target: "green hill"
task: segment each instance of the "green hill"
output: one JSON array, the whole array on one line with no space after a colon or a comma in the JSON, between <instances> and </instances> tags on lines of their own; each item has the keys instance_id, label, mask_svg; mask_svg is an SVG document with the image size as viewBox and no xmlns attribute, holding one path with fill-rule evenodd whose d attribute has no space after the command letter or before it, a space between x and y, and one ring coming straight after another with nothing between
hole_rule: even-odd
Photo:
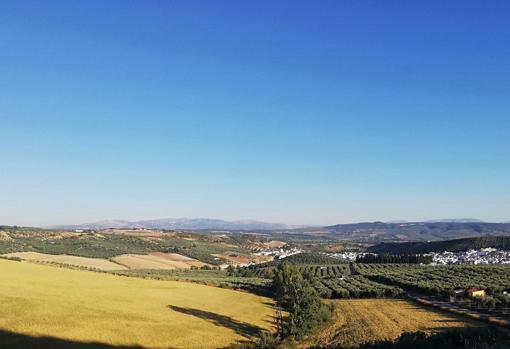
<instances>
[{"instance_id":1,"label":"green hill","mask_svg":"<svg viewBox=\"0 0 510 349\"><path fill-rule=\"evenodd\" d=\"M417 254L433 252L452 251L452 252L461 251L465 251L471 249L477 249L490 247L510 250L510 236L483 236L485 237L457 239L444 241L424 242L412 242L390 243L382 243L368 248L368 251L374 253L397 254Z\"/></svg>"},{"instance_id":2,"label":"green hill","mask_svg":"<svg viewBox=\"0 0 510 349\"><path fill-rule=\"evenodd\" d=\"M342 224L331 226L325 228L338 238L348 240L353 240L373 242L394 241L434 241L474 237L479 237L487 235L499 236L510 235L510 224L506 223L463 222L416 222L396 223L371 222L367 223Z\"/></svg>"}]
</instances>

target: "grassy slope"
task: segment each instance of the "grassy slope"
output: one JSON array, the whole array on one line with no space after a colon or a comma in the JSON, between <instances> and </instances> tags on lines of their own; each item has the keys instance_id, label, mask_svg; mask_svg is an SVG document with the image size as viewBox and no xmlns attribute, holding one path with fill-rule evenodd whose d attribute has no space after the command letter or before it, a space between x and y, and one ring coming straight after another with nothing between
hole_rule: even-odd
<instances>
[{"instance_id":1,"label":"grassy slope","mask_svg":"<svg viewBox=\"0 0 510 349\"><path fill-rule=\"evenodd\" d=\"M138 279L84 271L74 270L14 261L0 260L0 330L39 336L48 336L81 341L95 341L118 345L141 345L146 347L205 348L221 347L246 338L259 327L268 328L273 310L266 303L268 299L250 294L189 283Z\"/></svg>"},{"instance_id":2,"label":"grassy slope","mask_svg":"<svg viewBox=\"0 0 510 349\"><path fill-rule=\"evenodd\" d=\"M315 345L322 346L333 345L350 347L381 340L391 340L396 338L404 332L426 331L431 332L452 328L471 326L484 326L483 324L438 311L422 307L412 302L406 300L384 299L359 299L355 300L346 300L332 301L336 304L334 323L303 344L303 348Z\"/></svg>"}]
</instances>

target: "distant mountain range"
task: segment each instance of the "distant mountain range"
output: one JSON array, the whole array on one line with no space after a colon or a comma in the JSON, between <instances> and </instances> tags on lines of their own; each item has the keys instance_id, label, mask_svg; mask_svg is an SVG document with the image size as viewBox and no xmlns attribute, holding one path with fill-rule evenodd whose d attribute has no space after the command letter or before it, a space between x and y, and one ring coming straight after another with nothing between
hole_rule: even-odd
<instances>
[{"instance_id":1,"label":"distant mountain range","mask_svg":"<svg viewBox=\"0 0 510 349\"><path fill-rule=\"evenodd\" d=\"M435 219L423 221L425 223L486 223L482 220L471 218L461 218L459 219ZM404 220L394 220L385 222L386 223L409 223L412 221Z\"/></svg>"},{"instance_id":2,"label":"distant mountain range","mask_svg":"<svg viewBox=\"0 0 510 349\"><path fill-rule=\"evenodd\" d=\"M306 233L312 230L316 232L321 231L336 240L351 240L375 243L383 242L424 241L434 241L491 235L497 236L510 235L510 223L487 223L479 220L467 218L461 219L445 219L422 222L395 221L389 222L369 222L342 224L324 227L312 226L300 226L249 220L228 221L219 219L203 218L168 218L162 219L131 221L125 220L110 220L74 225L62 225L50 227L54 229L76 230L81 229L90 229L99 230L111 228L135 228L158 229L190 231L252 231Z\"/></svg>"},{"instance_id":3,"label":"distant mountain range","mask_svg":"<svg viewBox=\"0 0 510 349\"><path fill-rule=\"evenodd\" d=\"M278 230L284 230L298 228L303 226L295 226L276 223L270 223L252 220L247 220L227 221L218 219L200 218L167 218L165 219L143 220L138 221L116 220L109 220L73 225L65 225L53 226L50 228L57 229L75 230L80 229L91 229L98 230L112 228L137 228L156 229L179 230L218 230L241 231L255 231Z\"/></svg>"},{"instance_id":4,"label":"distant mountain range","mask_svg":"<svg viewBox=\"0 0 510 349\"><path fill-rule=\"evenodd\" d=\"M482 220L471 218L462 218L458 219L442 219L428 220L424 222L426 223L487 223Z\"/></svg>"},{"instance_id":5,"label":"distant mountain range","mask_svg":"<svg viewBox=\"0 0 510 349\"><path fill-rule=\"evenodd\" d=\"M330 226L323 228L338 238L348 240L354 240L370 242L397 241L434 241L491 235L497 236L510 235L510 224L506 223L486 223L471 219L463 219L461 220L443 220L424 222L403 222L395 223L373 222L349 224L341 224Z\"/></svg>"}]
</instances>

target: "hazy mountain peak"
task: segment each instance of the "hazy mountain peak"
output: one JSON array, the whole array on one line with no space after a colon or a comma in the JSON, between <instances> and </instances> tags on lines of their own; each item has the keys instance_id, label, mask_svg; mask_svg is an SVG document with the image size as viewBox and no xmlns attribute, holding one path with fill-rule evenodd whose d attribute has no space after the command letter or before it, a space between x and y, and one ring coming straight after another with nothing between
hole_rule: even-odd
<instances>
[{"instance_id":1,"label":"hazy mountain peak","mask_svg":"<svg viewBox=\"0 0 510 349\"><path fill-rule=\"evenodd\" d=\"M295 228L297 227L278 223L271 223L248 219L244 220L228 221L210 218L163 218L159 219L134 221L120 220L106 220L90 223L74 225L68 225L54 226L53 228L74 230L79 229L93 229L98 230L112 228L138 228L157 229L180 230L274 230Z\"/></svg>"},{"instance_id":2,"label":"hazy mountain peak","mask_svg":"<svg viewBox=\"0 0 510 349\"><path fill-rule=\"evenodd\" d=\"M427 223L484 223L484 221L482 220L477 219L473 218L459 218L457 219L437 219L425 221Z\"/></svg>"}]
</instances>

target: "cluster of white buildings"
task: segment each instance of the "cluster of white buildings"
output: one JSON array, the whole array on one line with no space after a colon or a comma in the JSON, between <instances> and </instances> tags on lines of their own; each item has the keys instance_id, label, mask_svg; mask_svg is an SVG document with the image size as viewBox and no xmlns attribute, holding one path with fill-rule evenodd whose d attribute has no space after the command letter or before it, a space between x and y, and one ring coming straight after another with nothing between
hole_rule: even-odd
<instances>
[{"instance_id":1,"label":"cluster of white buildings","mask_svg":"<svg viewBox=\"0 0 510 349\"><path fill-rule=\"evenodd\" d=\"M261 256L273 256L275 260L276 259L282 259L295 254L302 253L303 251L294 247L290 249L284 249L282 248L270 250L261 251L254 254L256 255Z\"/></svg>"},{"instance_id":2,"label":"cluster of white buildings","mask_svg":"<svg viewBox=\"0 0 510 349\"><path fill-rule=\"evenodd\" d=\"M434 252L429 254L433 259L433 264L441 265L452 264L510 264L510 251L491 248L485 248L478 250L470 250L462 252L449 252L447 251L439 253Z\"/></svg>"},{"instance_id":3,"label":"cluster of white buildings","mask_svg":"<svg viewBox=\"0 0 510 349\"><path fill-rule=\"evenodd\" d=\"M367 254L363 252L359 252L345 251L347 252L329 253L327 254L328 256L341 259L347 261L355 262L357 257L366 255Z\"/></svg>"}]
</instances>

